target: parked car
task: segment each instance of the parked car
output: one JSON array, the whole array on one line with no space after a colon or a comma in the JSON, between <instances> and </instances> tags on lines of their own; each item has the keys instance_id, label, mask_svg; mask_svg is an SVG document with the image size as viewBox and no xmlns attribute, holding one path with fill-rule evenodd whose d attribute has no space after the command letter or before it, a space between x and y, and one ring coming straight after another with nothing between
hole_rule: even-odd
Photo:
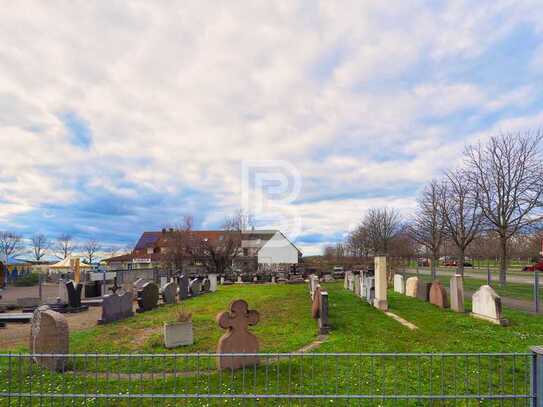
<instances>
[{"instance_id":1,"label":"parked car","mask_svg":"<svg viewBox=\"0 0 543 407\"><path fill-rule=\"evenodd\" d=\"M526 266L522 269L522 271L527 272L533 272L537 270L538 271L543 271L543 260L540 261L532 265Z\"/></svg>"},{"instance_id":2,"label":"parked car","mask_svg":"<svg viewBox=\"0 0 543 407\"><path fill-rule=\"evenodd\" d=\"M430 265L430 263L428 259L421 259L417 260L418 267L429 267Z\"/></svg>"},{"instance_id":3,"label":"parked car","mask_svg":"<svg viewBox=\"0 0 543 407\"><path fill-rule=\"evenodd\" d=\"M443 266L450 267L457 267L457 261L455 260L448 260L443 263ZM464 263L464 267L473 267L472 263L465 261Z\"/></svg>"}]
</instances>

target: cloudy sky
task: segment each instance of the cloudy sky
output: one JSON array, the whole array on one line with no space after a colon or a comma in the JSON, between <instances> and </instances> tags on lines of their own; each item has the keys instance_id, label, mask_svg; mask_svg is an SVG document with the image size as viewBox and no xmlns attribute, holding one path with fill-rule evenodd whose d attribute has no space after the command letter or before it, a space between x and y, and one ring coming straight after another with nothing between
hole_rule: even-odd
<instances>
[{"instance_id":1,"label":"cloudy sky","mask_svg":"<svg viewBox=\"0 0 543 407\"><path fill-rule=\"evenodd\" d=\"M217 228L225 216L243 205L244 189L258 197L257 183L244 180L242 168L267 176L258 163L285 170L300 188L276 204L278 211L254 211L258 227L280 227L287 213L296 219L296 227L287 231L306 254L319 252L324 244L341 240L370 206L394 206L409 214L421 185L457 163L464 144L501 131L537 129L543 124L543 8L540 1L493 0L489 1L253 1L211 2L199 1L129 1L28 1L0 3L0 229L13 230L28 236L37 231L53 236L66 231L81 240L95 238L107 244L123 246L134 242L143 230L159 230L163 225L175 223L185 214L193 215L198 228Z\"/></svg>"}]
</instances>

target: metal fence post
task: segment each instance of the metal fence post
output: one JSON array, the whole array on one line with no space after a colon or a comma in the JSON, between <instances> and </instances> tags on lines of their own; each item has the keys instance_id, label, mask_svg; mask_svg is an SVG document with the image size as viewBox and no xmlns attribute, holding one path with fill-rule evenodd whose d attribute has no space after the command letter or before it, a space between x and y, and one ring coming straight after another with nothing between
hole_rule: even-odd
<instances>
[{"instance_id":1,"label":"metal fence post","mask_svg":"<svg viewBox=\"0 0 543 407\"><path fill-rule=\"evenodd\" d=\"M533 288L535 314L539 312L539 271L535 270L534 273L534 286Z\"/></svg>"},{"instance_id":2,"label":"metal fence post","mask_svg":"<svg viewBox=\"0 0 543 407\"><path fill-rule=\"evenodd\" d=\"M530 350L532 353L530 374L531 394L532 399L531 406L534 407L543 407L543 346L535 346L530 348Z\"/></svg>"},{"instance_id":3,"label":"metal fence post","mask_svg":"<svg viewBox=\"0 0 543 407\"><path fill-rule=\"evenodd\" d=\"M491 274L490 269L489 262L487 259L487 285L491 285Z\"/></svg>"}]
</instances>

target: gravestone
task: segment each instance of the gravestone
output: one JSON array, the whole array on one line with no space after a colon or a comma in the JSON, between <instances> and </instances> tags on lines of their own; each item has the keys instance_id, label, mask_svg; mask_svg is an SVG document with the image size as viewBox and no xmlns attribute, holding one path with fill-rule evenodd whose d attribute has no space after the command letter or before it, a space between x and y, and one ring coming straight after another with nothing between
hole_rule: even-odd
<instances>
[{"instance_id":1,"label":"gravestone","mask_svg":"<svg viewBox=\"0 0 543 407\"><path fill-rule=\"evenodd\" d=\"M209 291L211 292L215 292L217 289L217 274L213 273L208 274L210 285Z\"/></svg>"},{"instance_id":2,"label":"gravestone","mask_svg":"<svg viewBox=\"0 0 543 407\"><path fill-rule=\"evenodd\" d=\"M272 275L271 279L271 283L274 284L276 284L276 276L274 275Z\"/></svg>"},{"instance_id":3,"label":"gravestone","mask_svg":"<svg viewBox=\"0 0 543 407\"><path fill-rule=\"evenodd\" d=\"M159 291L158 285L153 282L146 282L138 292L138 307L137 312L143 312L151 310L158 307Z\"/></svg>"},{"instance_id":4,"label":"gravestone","mask_svg":"<svg viewBox=\"0 0 543 407\"><path fill-rule=\"evenodd\" d=\"M138 278L133 284L134 287L136 292L140 290L146 282L143 278Z\"/></svg>"},{"instance_id":5,"label":"gravestone","mask_svg":"<svg viewBox=\"0 0 543 407\"><path fill-rule=\"evenodd\" d=\"M87 282L84 287L84 292L85 298L92 298L101 297L102 295L102 285L101 281L94 281L90 282Z\"/></svg>"},{"instance_id":6,"label":"gravestone","mask_svg":"<svg viewBox=\"0 0 543 407\"><path fill-rule=\"evenodd\" d=\"M75 282L71 280L65 283L68 297L68 305L73 308L77 308L81 306L81 294L82 286L79 284L75 284Z\"/></svg>"},{"instance_id":7,"label":"gravestone","mask_svg":"<svg viewBox=\"0 0 543 407\"><path fill-rule=\"evenodd\" d=\"M346 271L344 275L344 289L349 289L349 279L350 271Z\"/></svg>"},{"instance_id":8,"label":"gravestone","mask_svg":"<svg viewBox=\"0 0 543 407\"><path fill-rule=\"evenodd\" d=\"M368 303L372 305L373 305L375 297L375 277L373 276L367 276L365 277L364 286L366 291L365 294L365 298Z\"/></svg>"},{"instance_id":9,"label":"gravestone","mask_svg":"<svg viewBox=\"0 0 543 407\"><path fill-rule=\"evenodd\" d=\"M182 274L177 280L178 280L179 290L179 300L183 300L188 298L190 294L189 287L190 285L188 276L186 274Z\"/></svg>"},{"instance_id":10,"label":"gravestone","mask_svg":"<svg viewBox=\"0 0 543 407\"><path fill-rule=\"evenodd\" d=\"M31 324L30 349L33 354L58 354L65 355L69 353L69 328L67 320L62 314L51 310L48 306L40 306L34 311ZM64 371L66 367L67 357L63 356L44 357L34 356L33 359L38 365L53 371Z\"/></svg>"},{"instance_id":11,"label":"gravestone","mask_svg":"<svg viewBox=\"0 0 543 407\"><path fill-rule=\"evenodd\" d=\"M405 295L410 297L414 297L414 298L418 297L418 289L420 282L420 278L418 277L410 277L406 280L405 291Z\"/></svg>"},{"instance_id":12,"label":"gravestone","mask_svg":"<svg viewBox=\"0 0 543 407\"><path fill-rule=\"evenodd\" d=\"M83 287L82 283L76 283L71 280L65 283L68 299L68 303L67 310L68 312L79 311L83 311L88 309L88 305L82 305L81 300L81 295Z\"/></svg>"},{"instance_id":13,"label":"gravestone","mask_svg":"<svg viewBox=\"0 0 543 407\"><path fill-rule=\"evenodd\" d=\"M388 309L387 293L386 260L386 256L377 256L374 258L375 270L375 296L373 306L379 309L385 311Z\"/></svg>"},{"instance_id":14,"label":"gravestone","mask_svg":"<svg viewBox=\"0 0 543 407\"><path fill-rule=\"evenodd\" d=\"M228 330L219 340L217 349L218 357L218 369L238 369L244 367L257 365L259 362L258 356L253 355L249 356L230 356L227 354L236 353L258 353L259 349L259 345L258 338L247 329L251 325L256 325L259 321L259 313L254 310L249 310L247 302L243 300L236 300L230 304L230 311L226 311L218 314L216 319L220 327Z\"/></svg>"},{"instance_id":15,"label":"gravestone","mask_svg":"<svg viewBox=\"0 0 543 407\"><path fill-rule=\"evenodd\" d=\"M360 275L358 274L354 274L353 276L354 288L354 292L357 297L359 297L361 296L361 292Z\"/></svg>"},{"instance_id":16,"label":"gravestone","mask_svg":"<svg viewBox=\"0 0 543 407\"><path fill-rule=\"evenodd\" d=\"M450 283L450 301L451 309L456 312L464 313L465 311L464 302L464 298L463 279L461 275L456 275L451 278Z\"/></svg>"},{"instance_id":17,"label":"gravestone","mask_svg":"<svg viewBox=\"0 0 543 407\"><path fill-rule=\"evenodd\" d=\"M309 292L312 299L314 298L315 289L316 289L319 284L319 281L318 276L314 275L310 275L309 278Z\"/></svg>"},{"instance_id":18,"label":"gravestone","mask_svg":"<svg viewBox=\"0 0 543 407\"><path fill-rule=\"evenodd\" d=\"M208 278L204 278L201 284L201 291L204 292L209 292L211 286L210 281Z\"/></svg>"},{"instance_id":19,"label":"gravestone","mask_svg":"<svg viewBox=\"0 0 543 407\"><path fill-rule=\"evenodd\" d=\"M100 320L98 320L98 324L104 324L124 319L133 316L133 311L132 307L133 303L133 294L129 292L126 292L121 295L115 293L104 295L102 303L102 316Z\"/></svg>"},{"instance_id":20,"label":"gravestone","mask_svg":"<svg viewBox=\"0 0 543 407\"><path fill-rule=\"evenodd\" d=\"M395 274L394 277L394 291L401 294L405 294L404 277L403 275L399 274Z\"/></svg>"},{"instance_id":21,"label":"gravestone","mask_svg":"<svg viewBox=\"0 0 543 407\"><path fill-rule=\"evenodd\" d=\"M191 280L189 286L190 292L192 296L196 296L200 295L202 286L202 284L198 278Z\"/></svg>"},{"instance_id":22,"label":"gravestone","mask_svg":"<svg viewBox=\"0 0 543 407\"><path fill-rule=\"evenodd\" d=\"M134 297L132 293L130 292L125 292L121 295L119 295L120 299L120 305L121 311L120 311L122 318L126 318L131 317L134 315L133 310L133 301Z\"/></svg>"},{"instance_id":23,"label":"gravestone","mask_svg":"<svg viewBox=\"0 0 543 407\"><path fill-rule=\"evenodd\" d=\"M427 283L425 282L421 279L419 279L417 289L417 298L423 301L429 301L429 291L431 284L432 283Z\"/></svg>"},{"instance_id":24,"label":"gravestone","mask_svg":"<svg viewBox=\"0 0 543 407\"><path fill-rule=\"evenodd\" d=\"M483 285L472 295L472 315L475 317L486 320L495 324L503 325L507 325L508 321L502 317L502 308L501 297L488 285Z\"/></svg>"},{"instance_id":25,"label":"gravestone","mask_svg":"<svg viewBox=\"0 0 543 407\"><path fill-rule=\"evenodd\" d=\"M167 283L166 283L163 288L162 294L164 303L167 304L173 304L177 303L177 295L178 287L176 283L172 281Z\"/></svg>"},{"instance_id":26,"label":"gravestone","mask_svg":"<svg viewBox=\"0 0 543 407\"><path fill-rule=\"evenodd\" d=\"M429 302L434 305L438 306L440 308L448 308L449 304L448 303L448 298L447 293L440 281L436 280L431 283L429 294Z\"/></svg>"},{"instance_id":27,"label":"gravestone","mask_svg":"<svg viewBox=\"0 0 543 407\"><path fill-rule=\"evenodd\" d=\"M317 286L314 292L314 296L312 306L312 317L317 320L319 329L319 334L324 335L330 333L330 327L328 321L328 293L322 290L321 286Z\"/></svg>"}]
</instances>

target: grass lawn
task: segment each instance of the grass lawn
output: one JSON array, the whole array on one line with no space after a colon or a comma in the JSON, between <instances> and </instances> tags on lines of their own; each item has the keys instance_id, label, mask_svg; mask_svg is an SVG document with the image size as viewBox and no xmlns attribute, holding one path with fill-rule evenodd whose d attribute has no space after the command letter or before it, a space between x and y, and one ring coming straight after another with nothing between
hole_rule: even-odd
<instances>
[{"instance_id":1,"label":"grass lawn","mask_svg":"<svg viewBox=\"0 0 543 407\"><path fill-rule=\"evenodd\" d=\"M493 281L491 285L500 296L513 298L530 301L533 301L533 286L529 284L515 283L508 282L506 287L502 288L497 281ZM480 286L488 284L486 279L476 279L469 277L464 277L464 289L474 291L478 290ZM437 278L441 281L444 286L449 287L451 276L443 276L438 274ZM432 282L431 276L419 274L419 277L425 281ZM543 287L540 285L540 299L543 299ZM411 273L405 273L409 276L414 276L417 274Z\"/></svg>"},{"instance_id":2,"label":"grass lawn","mask_svg":"<svg viewBox=\"0 0 543 407\"><path fill-rule=\"evenodd\" d=\"M163 307L122 322L74 333L71 337L71 352L161 353L166 356L153 359L145 356L128 359L119 357L103 360L92 358L70 361L83 374L42 372L32 386L49 391L104 393L113 394L146 392L194 394L216 393L235 394L245 393L340 394L439 394L504 392L509 393L527 392L529 356L509 356L481 357L464 355L440 356L423 355L406 357L365 355L357 356L318 356L288 357L236 372L216 372L214 357L167 357L167 352L160 344L159 329L165 319L172 318L176 307ZM527 352L529 346L543 344L543 317L505 309L505 317L511 321L510 327L501 327L447 310L441 310L430 304L389 291L390 310L419 327L413 332L370 306L352 293L343 289L342 283L325 284L329 293L331 332L328 339L312 353L342 352ZM261 322L251 330L260 338L263 352L292 352L316 338L316 323L310 317L310 299L305 285L232 286L220 288L218 292L186 301L186 307L193 311L196 343L193 347L177 348L176 352L214 351L217 340L223 331L214 322L215 313L224 310L232 299L243 298L261 314ZM0 392L7 388L28 390L31 365L22 361L10 370L13 383L0 383ZM182 377L180 372L200 370L201 375ZM183 405L211 405L203 401L185 401ZM0 378L11 368L4 362L0 367ZM414 400L410 405L429 405L427 401ZM393 401L383 399L378 405L396 405ZM376 405L376 400L365 400L361 405ZM471 402L478 405L494 405L489 401ZM175 401L161 401L160 405L175 405ZM118 374L138 372L123 379ZM115 405L129 405L128 401L115 401ZM286 399L272 404L287 405ZM228 405L240 405L242 401L238 400ZM304 405L316 405L310 399ZM469 405L459 400L455 405ZM514 405L511 401L501 405ZM338 404L352 405L347 401Z\"/></svg>"}]
</instances>

